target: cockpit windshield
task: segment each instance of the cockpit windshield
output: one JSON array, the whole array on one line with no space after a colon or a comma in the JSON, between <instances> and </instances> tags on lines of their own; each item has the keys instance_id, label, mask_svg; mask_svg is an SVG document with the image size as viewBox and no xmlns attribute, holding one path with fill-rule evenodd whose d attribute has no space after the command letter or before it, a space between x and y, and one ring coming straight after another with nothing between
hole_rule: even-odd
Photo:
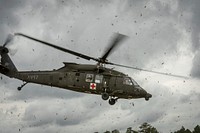
<instances>
[{"instance_id":1,"label":"cockpit windshield","mask_svg":"<svg viewBox=\"0 0 200 133\"><path fill-rule=\"evenodd\" d=\"M131 78L132 81L135 86L138 86L138 84L135 80Z\"/></svg>"},{"instance_id":2,"label":"cockpit windshield","mask_svg":"<svg viewBox=\"0 0 200 133\"><path fill-rule=\"evenodd\" d=\"M123 84L130 85L138 86L137 82L133 79L129 77L125 77L123 81Z\"/></svg>"}]
</instances>

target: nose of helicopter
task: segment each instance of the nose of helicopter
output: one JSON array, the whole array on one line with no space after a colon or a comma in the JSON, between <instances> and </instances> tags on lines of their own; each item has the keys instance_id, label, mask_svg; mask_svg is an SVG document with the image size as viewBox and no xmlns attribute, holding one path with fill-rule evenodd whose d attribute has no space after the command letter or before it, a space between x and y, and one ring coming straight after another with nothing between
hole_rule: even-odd
<instances>
[{"instance_id":1,"label":"nose of helicopter","mask_svg":"<svg viewBox=\"0 0 200 133\"><path fill-rule=\"evenodd\" d=\"M145 100L148 101L150 97L151 99L152 95L149 93L147 93L145 97Z\"/></svg>"},{"instance_id":2,"label":"nose of helicopter","mask_svg":"<svg viewBox=\"0 0 200 133\"><path fill-rule=\"evenodd\" d=\"M146 93L148 92L146 91L142 88L140 86L136 88L138 88L139 91L140 89L140 95L145 98L146 101L148 101L150 97L151 99L152 95L150 93Z\"/></svg>"}]
</instances>

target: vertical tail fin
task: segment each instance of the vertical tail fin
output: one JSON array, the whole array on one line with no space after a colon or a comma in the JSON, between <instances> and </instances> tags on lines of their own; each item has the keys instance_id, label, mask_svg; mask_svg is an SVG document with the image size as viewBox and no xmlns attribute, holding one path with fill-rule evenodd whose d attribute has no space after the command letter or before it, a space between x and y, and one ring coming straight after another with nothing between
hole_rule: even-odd
<instances>
[{"instance_id":1,"label":"vertical tail fin","mask_svg":"<svg viewBox=\"0 0 200 133\"><path fill-rule=\"evenodd\" d=\"M0 71L1 73L11 77L13 76L13 74L17 72L17 69L14 64L10 58L8 54L8 49L4 47L1 47L0 50L1 60L0 67Z\"/></svg>"}]
</instances>

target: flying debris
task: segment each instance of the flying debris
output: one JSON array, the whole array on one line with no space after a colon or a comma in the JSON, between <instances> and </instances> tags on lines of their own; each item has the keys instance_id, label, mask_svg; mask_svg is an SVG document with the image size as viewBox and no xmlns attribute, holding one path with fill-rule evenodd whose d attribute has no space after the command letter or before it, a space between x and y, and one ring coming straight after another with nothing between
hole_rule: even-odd
<instances>
[{"instance_id":1,"label":"flying debris","mask_svg":"<svg viewBox=\"0 0 200 133\"><path fill-rule=\"evenodd\" d=\"M153 71L125 65L114 63L107 60L107 59L111 54L117 46L123 42L128 37L121 34L116 34L108 47L100 58L96 58L91 56L73 51L41 40L32 37L21 33L15 33L15 36L19 36L24 37L61 51L67 53L71 54L77 57L88 60L92 60L97 62L97 64L80 64L68 62L64 62L64 66L56 70L40 71L18 71L9 56L9 51L6 46L12 39L9 35L4 44L0 48L1 61L0 64L0 73L1 73L11 78L15 78L23 81L25 83L18 87L19 92L25 85L29 83L33 83L66 89L79 92L92 94L101 95L103 100L108 100L110 105L114 105L118 99L130 99L143 98L148 101L152 96L152 95L139 86L136 81L132 78L121 72L105 67L105 65L109 65L123 67L143 71L159 74L178 77L183 77L181 76L175 75L159 72Z\"/></svg>"}]
</instances>

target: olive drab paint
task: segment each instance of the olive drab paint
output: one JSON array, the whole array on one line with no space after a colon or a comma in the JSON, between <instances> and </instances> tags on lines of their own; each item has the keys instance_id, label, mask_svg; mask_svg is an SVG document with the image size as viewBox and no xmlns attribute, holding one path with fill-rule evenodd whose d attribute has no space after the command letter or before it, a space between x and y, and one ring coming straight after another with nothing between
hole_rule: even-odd
<instances>
[{"instance_id":1,"label":"olive drab paint","mask_svg":"<svg viewBox=\"0 0 200 133\"><path fill-rule=\"evenodd\" d=\"M21 36L35 41L48 46L59 50L79 57L88 60L93 60L97 62L97 65L85 64L80 64L65 62L63 67L55 70L41 71L18 71L17 69L8 55L9 51L6 46L11 40L10 36L0 48L1 61L0 64L0 73L1 73L11 78L15 78L23 81L24 83L17 89L20 90L28 83L32 83L50 86L74 91L78 92L94 94L101 95L103 100L108 100L110 105L114 105L118 99L126 99L145 98L145 100L149 100L152 96L152 95L148 93L142 88L130 77L118 71L105 67L105 64L123 67L139 70L146 70L142 69L139 69L135 67L131 67L113 63L108 61L107 58L113 51L114 48L119 45L120 41L121 42L128 37L127 36L117 33L111 42L109 46L101 58L96 58L64 48L32 37L26 35L21 33L15 33L14 36Z\"/></svg>"}]
</instances>

